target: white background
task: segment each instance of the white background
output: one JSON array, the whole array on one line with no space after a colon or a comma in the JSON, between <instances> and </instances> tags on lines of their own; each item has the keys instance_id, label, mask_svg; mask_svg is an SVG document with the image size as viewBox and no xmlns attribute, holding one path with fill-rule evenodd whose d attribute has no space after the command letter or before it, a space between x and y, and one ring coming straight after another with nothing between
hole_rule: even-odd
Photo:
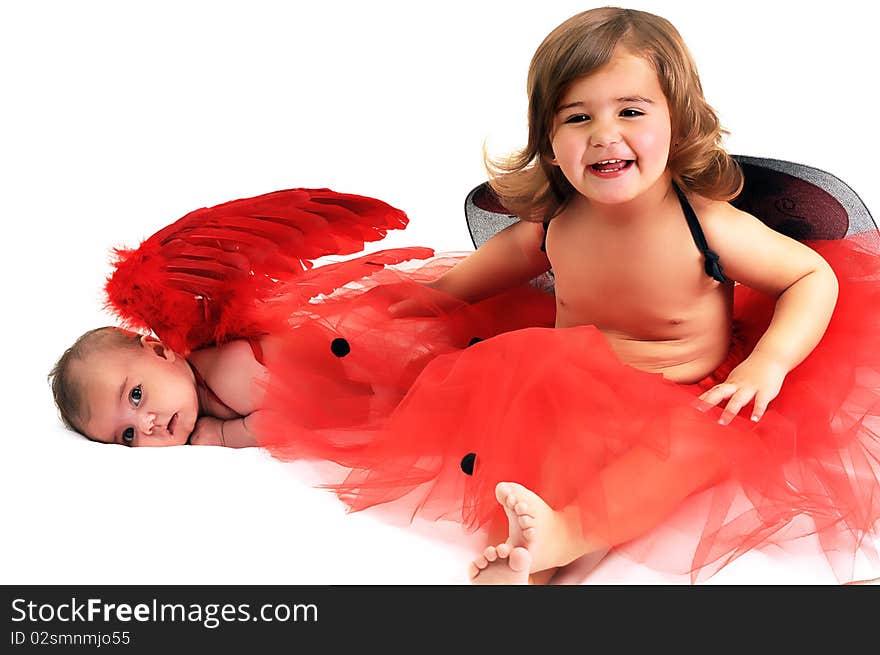
<instances>
[{"instance_id":1,"label":"white background","mask_svg":"<svg viewBox=\"0 0 880 655\"><path fill-rule=\"evenodd\" d=\"M0 186L3 229L2 413L0 583L310 583L461 582L474 544L465 539L450 547L363 515L346 516L334 499L309 487L309 471L275 461L259 451L182 448L132 451L89 443L59 427L45 376L60 353L83 331L112 321L100 308L111 246L134 244L192 209L283 188L318 187L375 196L407 211L411 226L370 247L429 245L442 252L471 249L462 211L464 195L483 179L482 142L496 155L525 142L525 75L533 51L551 28L590 5L572 1L370 2L78 2L4 2L0 7ZM731 133L730 152L798 161L825 169L849 183L876 214L880 209L876 159L878 148L877 28L861 2L741 1L723 4L701 1L620 3L664 15L678 27L698 62L706 95ZM832 578L794 560L755 553L741 559L713 579L717 582L829 582ZM600 579L606 582L651 582L659 579L623 563Z\"/></svg>"}]
</instances>

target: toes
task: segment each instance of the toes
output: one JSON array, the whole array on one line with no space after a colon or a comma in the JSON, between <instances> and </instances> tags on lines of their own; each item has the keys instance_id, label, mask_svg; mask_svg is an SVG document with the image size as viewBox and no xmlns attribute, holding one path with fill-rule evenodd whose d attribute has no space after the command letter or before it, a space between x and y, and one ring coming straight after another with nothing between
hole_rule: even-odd
<instances>
[{"instance_id":1,"label":"toes","mask_svg":"<svg viewBox=\"0 0 880 655\"><path fill-rule=\"evenodd\" d=\"M490 563L495 561L498 557L498 553L495 546L489 546L483 551L482 558L486 560Z\"/></svg>"},{"instance_id":2,"label":"toes","mask_svg":"<svg viewBox=\"0 0 880 655\"><path fill-rule=\"evenodd\" d=\"M529 515L522 515L517 517L517 522L520 528L524 530L530 528L534 528L536 525L536 520L533 516Z\"/></svg>"},{"instance_id":3,"label":"toes","mask_svg":"<svg viewBox=\"0 0 880 655\"><path fill-rule=\"evenodd\" d=\"M489 566L489 561L483 556L481 556L472 561L472 565L476 567L481 570Z\"/></svg>"},{"instance_id":4,"label":"toes","mask_svg":"<svg viewBox=\"0 0 880 655\"><path fill-rule=\"evenodd\" d=\"M517 515L522 515L528 513L528 504L524 502L517 502L511 507Z\"/></svg>"},{"instance_id":5,"label":"toes","mask_svg":"<svg viewBox=\"0 0 880 655\"><path fill-rule=\"evenodd\" d=\"M507 509L514 511L518 501L514 493L514 485L511 483L506 483L502 482L497 484L495 489L496 493L496 498L499 503Z\"/></svg>"},{"instance_id":6,"label":"toes","mask_svg":"<svg viewBox=\"0 0 880 655\"><path fill-rule=\"evenodd\" d=\"M511 569L518 572L523 571L528 571L532 561L531 554L526 548L521 547L517 547L511 550L509 558L509 565Z\"/></svg>"},{"instance_id":7,"label":"toes","mask_svg":"<svg viewBox=\"0 0 880 655\"><path fill-rule=\"evenodd\" d=\"M523 539L527 542L532 542L536 539L537 535L537 531L535 527L530 527L523 530L522 533Z\"/></svg>"},{"instance_id":8,"label":"toes","mask_svg":"<svg viewBox=\"0 0 880 655\"><path fill-rule=\"evenodd\" d=\"M501 482L496 485L495 492L496 498L500 504L505 504L507 500L511 493L510 486L508 483Z\"/></svg>"},{"instance_id":9,"label":"toes","mask_svg":"<svg viewBox=\"0 0 880 655\"><path fill-rule=\"evenodd\" d=\"M468 568L468 573L469 579L473 580L478 577L481 572L480 568L476 566L476 564L472 562Z\"/></svg>"},{"instance_id":10,"label":"toes","mask_svg":"<svg viewBox=\"0 0 880 655\"><path fill-rule=\"evenodd\" d=\"M497 546L496 551L499 558L505 558L509 556L511 552L512 548L511 544L505 542Z\"/></svg>"}]
</instances>

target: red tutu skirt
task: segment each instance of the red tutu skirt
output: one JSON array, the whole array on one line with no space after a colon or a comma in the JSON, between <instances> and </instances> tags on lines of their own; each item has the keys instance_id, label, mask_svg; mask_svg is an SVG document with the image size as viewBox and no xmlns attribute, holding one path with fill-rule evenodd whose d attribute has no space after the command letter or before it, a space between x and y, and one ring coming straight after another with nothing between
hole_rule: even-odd
<instances>
[{"instance_id":1,"label":"red tutu skirt","mask_svg":"<svg viewBox=\"0 0 880 655\"><path fill-rule=\"evenodd\" d=\"M353 511L387 503L410 516L457 521L473 531L505 518L493 492L498 481L515 481L533 490L555 508L578 506L585 535L660 570L691 574L692 581L703 580L749 549L792 543L814 534L840 582L852 580L855 557L861 553L880 565L875 551L880 505L880 262L876 232L809 244L831 264L839 280L839 299L829 327L816 349L785 378L781 391L757 424L744 411L726 427L717 422L724 404L705 413L697 396L721 381L750 353L771 320L776 300L737 284L734 294L734 334L728 358L713 374L696 384L679 384L621 363L597 327L553 328L553 296L529 286L472 306L456 302L421 284L448 269L457 259L434 260L408 272L385 268L368 271L355 283L310 304L307 311L289 318L290 336L283 363L271 366L266 416L257 426L261 443L280 459L329 459L351 470L345 481L331 486ZM417 309L405 318L392 318L389 308L404 299Z\"/></svg>"}]
</instances>

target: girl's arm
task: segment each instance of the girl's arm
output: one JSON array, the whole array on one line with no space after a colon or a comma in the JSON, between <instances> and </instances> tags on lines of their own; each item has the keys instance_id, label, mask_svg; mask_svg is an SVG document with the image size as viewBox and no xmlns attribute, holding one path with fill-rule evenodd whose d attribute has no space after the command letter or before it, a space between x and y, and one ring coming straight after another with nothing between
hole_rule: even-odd
<instances>
[{"instance_id":1,"label":"girl's arm","mask_svg":"<svg viewBox=\"0 0 880 655\"><path fill-rule=\"evenodd\" d=\"M544 229L541 223L518 221L495 235L469 256L428 286L467 302L476 302L507 290L517 285L525 283L550 269L550 261L541 248L544 237Z\"/></svg>"},{"instance_id":2,"label":"girl's arm","mask_svg":"<svg viewBox=\"0 0 880 655\"><path fill-rule=\"evenodd\" d=\"M753 350L753 354L769 357L782 365L788 372L802 362L820 341L827 327L836 303L838 287L836 278L828 263L821 259L814 268L787 288L779 295L771 323Z\"/></svg>"},{"instance_id":3,"label":"girl's arm","mask_svg":"<svg viewBox=\"0 0 880 655\"><path fill-rule=\"evenodd\" d=\"M754 217L725 204L723 211L713 212L707 226L706 235L709 244L719 255L721 265L728 277L756 290L778 298L771 323L753 351L775 360L786 368L786 373L799 364L816 347L827 327L837 300L837 281L832 269L820 255L807 246L773 230Z\"/></svg>"},{"instance_id":4,"label":"girl's arm","mask_svg":"<svg viewBox=\"0 0 880 655\"><path fill-rule=\"evenodd\" d=\"M838 285L833 270L821 256L809 247L772 230L754 217L723 203L723 208L706 214L709 218L704 227L709 244L718 254L726 275L740 283L777 298L774 314L768 327L749 356L731 372L726 381L701 396L711 407L730 397L720 422L728 423L743 407L754 399L753 420L759 420L770 402L778 394L785 376L806 358L820 341L830 321L837 299Z\"/></svg>"}]
</instances>

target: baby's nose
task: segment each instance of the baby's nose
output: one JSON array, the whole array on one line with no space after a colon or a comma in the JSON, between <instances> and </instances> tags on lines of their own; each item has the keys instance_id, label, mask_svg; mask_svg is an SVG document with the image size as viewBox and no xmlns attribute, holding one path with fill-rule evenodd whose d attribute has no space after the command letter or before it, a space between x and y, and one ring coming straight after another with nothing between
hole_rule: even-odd
<instances>
[{"instance_id":1,"label":"baby's nose","mask_svg":"<svg viewBox=\"0 0 880 655\"><path fill-rule=\"evenodd\" d=\"M150 412L146 412L142 414L141 425L141 430L144 434L148 435L152 434L155 425L156 419L155 413Z\"/></svg>"}]
</instances>

